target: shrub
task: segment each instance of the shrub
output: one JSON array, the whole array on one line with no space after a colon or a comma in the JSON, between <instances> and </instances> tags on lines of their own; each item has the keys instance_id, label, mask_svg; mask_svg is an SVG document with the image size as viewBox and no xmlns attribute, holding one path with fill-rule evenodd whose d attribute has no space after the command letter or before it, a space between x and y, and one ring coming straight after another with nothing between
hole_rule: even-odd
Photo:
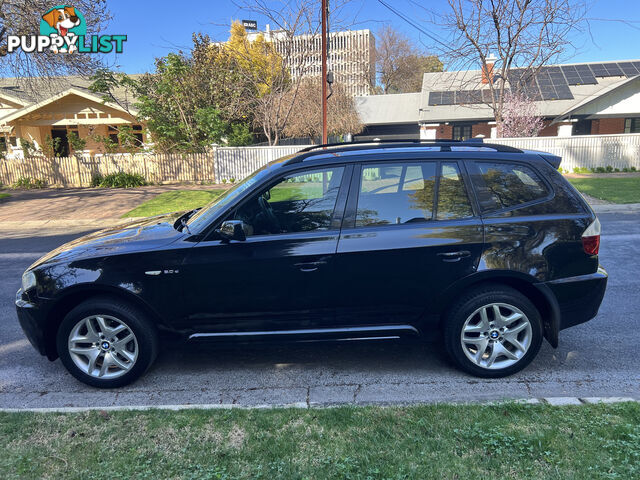
<instances>
[{"instance_id":1,"label":"shrub","mask_svg":"<svg viewBox=\"0 0 640 480\"><path fill-rule=\"evenodd\" d=\"M584 167L574 167L573 172L577 174L586 174L590 173L590 170L588 168Z\"/></svg>"},{"instance_id":2,"label":"shrub","mask_svg":"<svg viewBox=\"0 0 640 480\"><path fill-rule=\"evenodd\" d=\"M100 187L102 182L104 179L103 175L99 173L97 173L92 175L90 185L92 187Z\"/></svg>"},{"instance_id":3,"label":"shrub","mask_svg":"<svg viewBox=\"0 0 640 480\"><path fill-rule=\"evenodd\" d=\"M142 175L124 172L117 172L119 173L110 174L103 177L99 175L94 175L91 185L106 188L129 188L147 185L147 183Z\"/></svg>"},{"instance_id":4,"label":"shrub","mask_svg":"<svg viewBox=\"0 0 640 480\"><path fill-rule=\"evenodd\" d=\"M19 177L18 179L12 186L13 189L41 189L46 187L46 182L41 179L34 179L30 177Z\"/></svg>"}]
</instances>

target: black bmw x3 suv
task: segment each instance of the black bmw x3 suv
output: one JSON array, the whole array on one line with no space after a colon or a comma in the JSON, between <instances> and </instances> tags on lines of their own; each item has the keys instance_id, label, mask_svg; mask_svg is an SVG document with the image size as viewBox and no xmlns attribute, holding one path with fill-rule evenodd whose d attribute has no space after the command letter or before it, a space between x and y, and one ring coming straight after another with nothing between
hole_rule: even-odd
<instances>
[{"instance_id":1,"label":"black bmw x3 suv","mask_svg":"<svg viewBox=\"0 0 640 480\"><path fill-rule=\"evenodd\" d=\"M558 172L559 156L484 143L399 141L315 146L268 164L201 209L155 217L88 235L64 245L38 260L24 273L16 301L19 322L33 346L52 361L58 357L74 377L96 387L118 387L132 382L148 369L156 357L160 335L189 341L208 340L254 341L268 339L299 340L392 339L408 336L441 339L452 362L464 371L482 377L502 377L524 369L537 355L544 337L556 348L560 331L595 317L605 293L607 274L599 265L600 223L586 202Z\"/></svg>"}]
</instances>

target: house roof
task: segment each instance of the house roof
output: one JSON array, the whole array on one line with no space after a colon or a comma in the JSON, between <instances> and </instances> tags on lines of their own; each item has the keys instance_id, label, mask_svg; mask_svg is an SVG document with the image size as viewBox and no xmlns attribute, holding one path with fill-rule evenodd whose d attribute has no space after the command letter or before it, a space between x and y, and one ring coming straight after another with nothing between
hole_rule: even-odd
<instances>
[{"instance_id":1,"label":"house roof","mask_svg":"<svg viewBox=\"0 0 640 480\"><path fill-rule=\"evenodd\" d=\"M486 95L487 85L482 83L482 70L468 70L428 73L424 73L421 93L417 94L384 95L364 97L357 97L356 102L362 120L364 124L403 123L415 121L416 115L420 123L435 123L453 121L473 121L493 119L493 112L487 103L456 103L457 95L461 93L469 97L485 99L482 92ZM558 95L559 99L539 100L535 102L540 115L547 118L559 119L569 117L578 107L583 107L640 77L640 61L633 60L629 61L554 65L542 68L555 73L563 85L565 95ZM590 83L572 85L564 70L585 69L592 75ZM430 95L448 91L448 101L434 101ZM543 83L537 78L533 83L539 99ZM393 113L386 122L383 116L388 115L386 108ZM384 101L379 97L393 97ZM622 65L627 74L623 74ZM414 98L419 94L419 99Z\"/></svg>"},{"instance_id":2,"label":"house roof","mask_svg":"<svg viewBox=\"0 0 640 480\"><path fill-rule=\"evenodd\" d=\"M88 90L76 87L74 87L49 97L37 103L34 103L28 106L3 117L0 120L4 123L10 122L63 98L70 95L74 95L82 97L90 101L101 103L127 114L130 113L118 105L110 102L104 102L100 96ZM131 110L132 115L136 113L134 110Z\"/></svg>"},{"instance_id":3,"label":"house roof","mask_svg":"<svg viewBox=\"0 0 640 480\"><path fill-rule=\"evenodd\" d=\"M78 76L62 76L58 77L28 79L17 77L8 77L0 78L0 96L23 106L21 110L0 118L0 122L12 121L8 119L21 112L28 114L27 110L32 111L34 106L49 103L49 99L58 99L70 93L77 94L93 101L103 103L100 95L92 92L89 88L93 80ZM116 98L125 105L133 103L134 99L123 89L116 89L113 93ZM120 109L120 107L107 103L107 105ZM141 75L131 75L132 79ZM129 107L133 113L133 108Z\"/></svg>"}]
</instances>

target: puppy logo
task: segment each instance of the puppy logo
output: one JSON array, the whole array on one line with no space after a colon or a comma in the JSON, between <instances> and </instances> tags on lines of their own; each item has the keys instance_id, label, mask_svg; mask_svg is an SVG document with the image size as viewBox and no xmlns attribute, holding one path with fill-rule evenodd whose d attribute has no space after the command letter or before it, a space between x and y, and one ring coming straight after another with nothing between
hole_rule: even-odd
<instances>
[{"instance_id":1,"label":"puppy logo","mask_svg":"<svg viewBox=\"0 0 640 480\"><path fill-rule=\"evenodd\" d=\"M74 53L78 48L76 44L79 36L85 37L86 31L86 24L84 18L80 12L71 6L66 5L62 5L53 8L45 13L42 17L40 28L40 34L51 37L52 41L51 49L54 53L63 52ZM61 38L64 42L60 42L57 37ZM59 50L57 45L62 45Z\"/></svg>"}]
</instances>

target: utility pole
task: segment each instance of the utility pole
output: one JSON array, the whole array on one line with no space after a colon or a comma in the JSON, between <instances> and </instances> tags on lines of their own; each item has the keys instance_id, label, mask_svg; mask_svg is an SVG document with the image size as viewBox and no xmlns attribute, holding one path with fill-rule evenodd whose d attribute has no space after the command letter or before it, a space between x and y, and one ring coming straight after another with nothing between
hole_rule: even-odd
<instances>
[{"instance_id":1,"label":"utility pole","mask_svg":"<svg viewBox=\"0 0 640 480\"><path fill-rule=\"evenodd\" d=\"M322 132L322 144L328 144L327 129L327 0L321 0L322 6L322 38L321 42L322 56Z\"/></svg>"}]
</instances>

